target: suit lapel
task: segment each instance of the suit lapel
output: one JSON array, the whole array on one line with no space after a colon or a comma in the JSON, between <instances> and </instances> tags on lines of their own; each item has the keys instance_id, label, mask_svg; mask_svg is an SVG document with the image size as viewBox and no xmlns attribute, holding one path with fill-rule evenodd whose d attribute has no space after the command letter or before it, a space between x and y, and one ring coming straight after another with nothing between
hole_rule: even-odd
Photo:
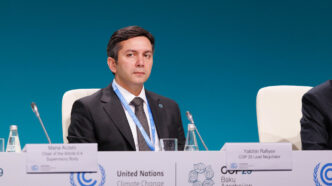
<instances>
[{"instance_id":1,"label":"suit lapel","mask_svg":"<svg viewBox=\"0 0 332 186\"><path fill-rule=\"evenodd\" d=\"M159 139L168 137L168 131L167 127L163 122L163 118L164 114L163 113L165 108L163 108L163 105L158 98L154 97L153 96L153 95L148 92L150 91L146 91L146 95L152 114L153 119L155 124Z\"/></svg>"},{"instance_id":2,"label":"suit lapel","mask_svg":"<svg viewBox=\"0 0 332 186\"><path fill-rule=\"evenodd\" d=\"M112 88L111 84L103 90L103 94L101 100L104 104L104 109L108 115L127 141L128 141L130 145L134 150L135 146L133 137L127 118L122 105L119 99L116 95Z\"/></svg>"}]
</instances>

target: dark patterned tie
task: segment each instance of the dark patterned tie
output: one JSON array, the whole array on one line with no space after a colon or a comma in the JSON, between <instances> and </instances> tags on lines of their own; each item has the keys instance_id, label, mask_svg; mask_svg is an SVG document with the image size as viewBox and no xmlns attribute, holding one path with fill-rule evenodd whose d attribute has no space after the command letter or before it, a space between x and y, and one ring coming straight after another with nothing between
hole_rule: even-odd
<instances>
[{"instance_id":1,"label":"dark patterned tie","mask_svg":"<svg viewBox=\"0 0 332 186\"><path fill-rule=\"evenodd\" d=\"M139 97L135 97L131 102L131 103L135 108L135 114L148 136L150 137L150 132L148 123L146 115L143 108L143 104L144 100L143 99ZM145 140L138 127L136 127L137 131L137 137L138 141L139 151L149 151L151 150L148 146Z\"/></svg>"}]
</instances>

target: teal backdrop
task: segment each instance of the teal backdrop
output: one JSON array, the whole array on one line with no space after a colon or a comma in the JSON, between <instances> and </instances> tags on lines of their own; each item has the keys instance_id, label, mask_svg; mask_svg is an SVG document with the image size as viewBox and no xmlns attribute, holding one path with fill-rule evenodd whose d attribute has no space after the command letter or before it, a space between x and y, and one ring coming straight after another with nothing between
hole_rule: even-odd
<instances>
[{"instance_id":1,"label":"teal backdrop","mask_svg":"<svg viewBox=\"0 0 332 186\"><path fill-rule=\"evenodd\" d=\"M140 1L88 0L29 0L0 0L0 79L1 85L0 136L7 139L10 124L18 125L20 139L23 146L28 143L47 143L43 131L30 107L32 101L37 103L42 118L53 142L62 144L61 107L62 96L66 90L81 88L98 88L107 86L113 77L106 64L106 45L112 33L119 28L131 25L139 25L153 33L156 39L153 72L145 87L150 90L171 98L178 102L182 113L183 124L186 129L188 121L185 117L185 110L191 110L199 130L211 150L219 150L225 142L258 142L258 134L256 116L256 94L261 87L272 85L301 85L314 86L331 78L332 62L332 1L316 0L301 1L293 0L224 0L188 1L170 0L166 1L144 0Z\"/></svg>"}]
</instances>

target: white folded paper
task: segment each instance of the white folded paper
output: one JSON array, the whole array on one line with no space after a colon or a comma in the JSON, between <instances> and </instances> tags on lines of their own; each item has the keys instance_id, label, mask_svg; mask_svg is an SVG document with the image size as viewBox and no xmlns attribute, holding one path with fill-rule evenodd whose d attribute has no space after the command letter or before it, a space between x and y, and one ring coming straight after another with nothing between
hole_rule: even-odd
<instances>
[{"instance_id":1,"label":"white folded paper","mask_svg":"<svg viewBox=\"0 0 332 186\"><path fill-rule=\"evenodd\" d=\"M27 144L24 149L24 151L26 154L26 173L42 173L65 172L96 172L98 167L97 162L97 143L88 143L86 144Z\"/></svg>"},{"instance_id":2,"label":"white folded paper","mask_svg":"<svg viewBox=\"0 0 332 186\"><path fill-rule=\"evenodd\" d=\"M223 148L226 152L226 157L227 169L232 170L292 170L292 147L290 143L226 143Z\"/></svg>"}]
</instances>

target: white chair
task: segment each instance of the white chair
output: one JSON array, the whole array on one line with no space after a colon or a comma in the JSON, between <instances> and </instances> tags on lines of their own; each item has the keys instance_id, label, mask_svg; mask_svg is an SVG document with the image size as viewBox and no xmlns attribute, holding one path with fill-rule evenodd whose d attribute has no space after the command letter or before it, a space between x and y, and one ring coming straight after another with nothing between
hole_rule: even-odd
<instances>
[{"instance_id":1,"label":"white chair","mask_svg":"<svg viewBox=\"0 0 332 186\"><path fill-rule=\"evenodd\" d=\"M68 128L70 124L71 120L71 112L73 104L75 101L83 97L88 96L94 93L100 89L76 89L74 90L70 90L64 93L62 101L62 123L63 137L63 141L64 143L68 143L67 137L68 133Z\"/></svg>"},{"instance_id":2,"label":"white chair","mask_svg":"<svg viewBox=\"0 0 332 186\"><path fill-rule=\"evenodd\" d=\"M302 108L302 97L306 92L312 88L307 86L271 86L262 88L258 91L256 103L259 140L261 142L288 142L292 143L293 150L300 150L302 149L300 133L301 128L300 121L302 114L301 110Z\"/></svg>"}]
</instances>

